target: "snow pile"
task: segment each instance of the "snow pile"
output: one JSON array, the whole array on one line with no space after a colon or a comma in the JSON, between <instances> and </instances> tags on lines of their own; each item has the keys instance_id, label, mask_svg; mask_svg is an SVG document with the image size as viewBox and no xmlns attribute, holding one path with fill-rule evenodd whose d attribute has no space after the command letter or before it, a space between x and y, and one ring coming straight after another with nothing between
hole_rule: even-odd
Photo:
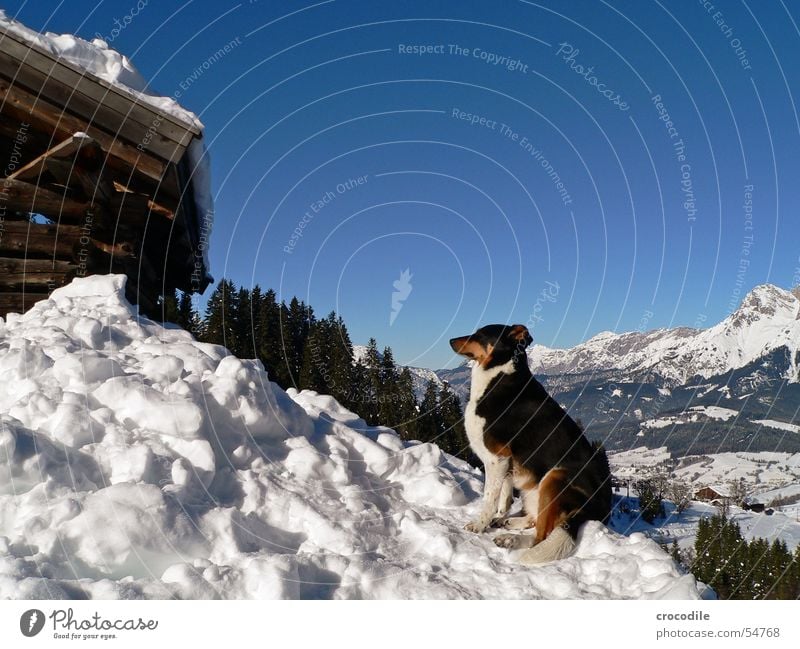
<instances>
[{"instance_id":1,"label":"snow pile","mask_svg":"<svg viewBox=\"0 0 800 649\"><path fill-rule=\"evenodd\" d=\"M136 598L140 597L231 598L698 598L701 592L691 575L681 575L667 555L644 535L619 536L596 522L584 526L575 557L533 569L515 564L515 554L494 546L490 534L474 535L461 528L478 510L481 474L430 444L405 444L388 428L370 427L331 398L310 392L285 392L269 382L260 362L233 358L221 347L196 342L189 333L137 318L124 297L124 276L97 276L75 280L22 316L11 314L0 326L0 598Z\"/></svg>"}]
</instances>

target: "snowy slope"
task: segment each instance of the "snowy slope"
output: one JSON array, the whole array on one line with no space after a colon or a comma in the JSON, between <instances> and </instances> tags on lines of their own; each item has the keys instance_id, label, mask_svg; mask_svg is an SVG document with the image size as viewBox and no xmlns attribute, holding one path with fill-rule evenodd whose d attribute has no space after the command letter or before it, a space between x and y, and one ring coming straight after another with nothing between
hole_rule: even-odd
<instances>
[{"instance_id":1,"label":"snowy slope","mask_svg":"<svg viewBox=\"0 0 800 649\"><path fill-rule=\"evenodd\" d=\"M329 397L307 392L288 394L269 382L259 362L229 357L223 348L196 342L188 333L136 318L125 298L123 276L98 276L75 280L22 316L10 315L0 326L0 598L78 597L109 598L165 597L200 598L634 598L647 597L698 598L700 590L691 575L681 575L666 554L640 533L622 537L593 522L583 528L576 556L534 569L515 564L515 554L495 547L490 535L467 534L461 527L477 510L482 475L430 444L403 444L390 429L370 427Z\"/></svg>"},{"instance_id":2,"label":"snowy slope","mask_svg":"<svg viewBox=\"0 0 800 649\"><path fill-rule=\"evenodd\" d=\"M790 351L791 367L786 378L798 381L797 355L800 347L800 292L784 290L769 284L755 287L744 299L737 310L717 325L703 330L680 328L618 334L604 332L571 349L555 349L535 344L528 350L531 368L535 373L547 375L599 373L609 373L618 381L659 377L674 385L683 384L694 376L711 377L746 365L760 358L771 351L785 346Z\"/></svg>"}]
</instances>

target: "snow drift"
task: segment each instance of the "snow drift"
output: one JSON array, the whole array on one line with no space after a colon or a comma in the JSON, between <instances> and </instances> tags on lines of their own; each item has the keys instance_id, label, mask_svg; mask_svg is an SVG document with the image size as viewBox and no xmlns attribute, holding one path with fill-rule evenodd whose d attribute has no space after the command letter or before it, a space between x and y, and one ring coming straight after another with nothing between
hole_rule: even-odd
<instances>
[{"instance_id":1,"label":"snow drift","mask_svg":"<svg viewBox=\"0 0 800 649\"><path fill-rule=\"evenodd\" d=\"M658 545L639 534L620 536L593 522L583 528L575 557L532 569L515 564L515 553L495 547L490 534L476 535L461 530L480 505L481 473L429 444L404 444L392 430L366 424L327 395L282 390L270 382L260 362L234 358L222 347L196 342L189 333L138 318L124 297L124 276L78 278L24 315L0 319L0 598L698 598L701 592L691 575L682 575Z\"/></svg>"}]
</instances>

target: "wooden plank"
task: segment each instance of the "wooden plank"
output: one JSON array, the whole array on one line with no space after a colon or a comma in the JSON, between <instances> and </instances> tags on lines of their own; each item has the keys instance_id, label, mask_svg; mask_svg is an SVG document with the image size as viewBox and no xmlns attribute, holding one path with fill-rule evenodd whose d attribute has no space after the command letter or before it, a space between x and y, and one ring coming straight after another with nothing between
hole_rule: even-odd
<instances>
[{"instance_id":1,"label":"wooden plank","mask_svg":"<svg viewBox=\"0 0 800 649\"><path fill-rule=\"evenodd\" d=\"M40 72L45 76L55 77L70 87L76 88L97 103L102 103L111 107L124 115L130 115L142 124L151 124L155 118L160 117L165 129L165 134L177 141L181 138L176 135L182 131L188 131L195 135L200 135L200 131L195 125L181 120L168 113L161 113L154 107L138 98L136 94L94 75L62 58L58 58L37 45L29 42L17 35L0 27L0 36L5 35L7 40L2 41L4 51L22 63Z\"/></svg>"},{"instance_id":2,"label":"wooden plank","mask_svg":"<svg viewBox=\"0 0 800 649\"><path fill-rule=\"evenodd\" d=\"M5 53L0 51L0 75L17 85L63 108L66 112L70 113L116 137L135 145L141 144L149 152L167 161L178 161L194 135L190 130L184 130L176 135L176 139L167 136L162 132L164 128L160 116L156 115L147 123L143 124L135 120L132 115L119 113L100 101L82 94L75 88L65 84L55 77L45 75Z\"/></svg>"},{"instance_id":3,"label":"wooden plank","mask_svg":"<svg viewBox=\"0 0 800 649\"><path fill-rule=\"evenodd\" d=\"M69 259L73 258L73 248L86 233L81 227L73 225L42 224L30 222L6 222L0 229L0 255L5 257L11 255L18 256Z\"/></svg>"},{"instance_id":4,"label":"wooden plank","mask_svg":"<svg viewBox=\"0 0 800 649\"><path fill-rule=\"evenodd\" d=\"M155 202L145 195L136 193L117 192L111 196L110 204L110 208L113 214L119 214L121 222L123 220L139 225L144 225L152 218L154 219L161 218L169 220L173 220L175 215L173 211L166 207ZM123 219L121 215L129 215L130 218Z\"/></svg>"},{"instance_id":5,"label":"wooden plank","mask_svg":"<svg viewBox=\"0 0 800 649\"><path fill-rule=\"evenodd\" d=\"M60 194L27 182L6 178L8 179L0 179L0 206L8 210L38 213L58 222L61 218L75 219L81 219L91 207L90 203L69 199Z\"/></svg>"},{"instance_id":6,"label":"wooden plank","mask_svg":"<svg viewBox=\"0 0 800 649\"><path fill-rule=\"evenodd\" d=\"M0 77L0 101L3 113L33 125L39 130L51 132L55 140L63 140L77 132L85 132L99 143L108 156L112 156L124 161L126 165L156 181L160 181L167 167L168 163L138 149L68 113L59 107Z\"/></svg>"},{"instance_id":7,"label":"wooden plank","mask_svg":"<svg viewBox=\"0 0 800 649\"><path fill-rule=\"evenodd\" d=\"M45 152L13 173L8 176L8 178L22 180L38 179L45 169L48 160L54 158L62 160L67 159L74 159L82 148L95 148L94 155L98 155L99 147L95 141L85 135L73 135Z\"/></svg>"},{"instance_id":8,"label":"wooden plank","mask_svg":"<svg viewBox=\"0 0 800 649\"><path fill-rule=\"evenodd\" d=\"M50 293L44 292L0 292L0 317L4 317L9 313L23 313L29 309L37 302L48 297Z\"/></svg>"},{"instance_id":9,"label":"wooden plank","mask_svg":"<svg viewBox=\"0 0 800 649\"><path fill-rule=\"evenodd\" d=\"M23 259L3 257L0 261L0 285L3 289L46 291L65 284L69 281L69 275L77 272L79 268L77 264L68 261L45 259Z\"/></svg>"}]
</instances>

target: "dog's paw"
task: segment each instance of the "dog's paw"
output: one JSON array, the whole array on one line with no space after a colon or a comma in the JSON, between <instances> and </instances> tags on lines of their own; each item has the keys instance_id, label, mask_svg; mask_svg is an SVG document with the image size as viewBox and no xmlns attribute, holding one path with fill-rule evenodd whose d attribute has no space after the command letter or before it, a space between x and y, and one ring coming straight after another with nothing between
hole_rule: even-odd
<instances>
[{"instance_id":1,"label":"dog's paw","mask_svg":"<svg viewBox=\"0 0 800 649\"><path fill-rule=\"evenodd\" d=\"M509 530L523 530L535 527L535 523L533 519L527 516L519 516L505 519L502 524L502 528Z\"/></svg>"},{"instance_id":2,"label":"dog's paw","mask_svg":"<svg viewBox=\"0 0 800 649\"><path fill-rule=\"evenodd\" d=\"M499 547L510 549L516 549L522 546L521 536L516 534L500 534L493 539L494 543Z\"/></svg>"},{"instance_id":3,"label":"dog's paw","mask_svg":"<svg viewBox=\"0 0 800 649\"><path fill-rule=\"evenodd\" d=\"M488 524L479 519L475 521L471 521L463 527L468 531L476 533L480 533L484 532L487 528Z\"/></svg>"},{"instance_id":4,"label":"dog's paw","mask_svg":"<svg viewBox=\"0 0 800 649\"><path fill-rule=\"evenodd\" d=\"M489 527L494 528L505 528L506 517L498 515L490 523Z\"/></svg>"}]
</instances>

